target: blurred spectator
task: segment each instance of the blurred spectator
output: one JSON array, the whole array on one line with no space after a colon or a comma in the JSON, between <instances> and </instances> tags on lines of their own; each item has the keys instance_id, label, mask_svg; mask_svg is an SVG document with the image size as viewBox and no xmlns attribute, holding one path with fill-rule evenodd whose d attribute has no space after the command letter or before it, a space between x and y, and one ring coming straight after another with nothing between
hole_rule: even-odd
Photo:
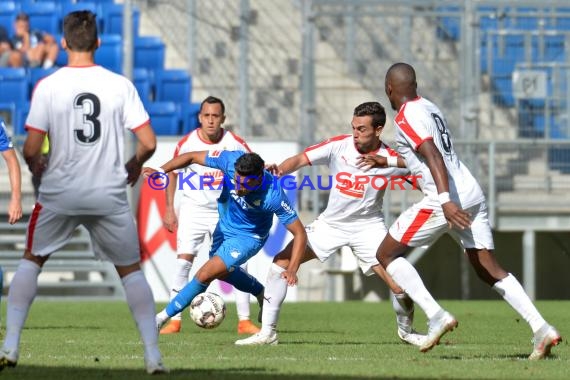
<instances>
[{"instance_id":1,"label":"blurred spectator","mask_svg":"<svg viewBox=\"0 0 570 380\"><path fill-rule=\"evenodd\" d=\"M21 67L23 64L22 56L20 52L14 50L7 31L3 26L0 26L0 67Z\"/></svg>"},{"instance_id":2,"label":"blurred spectator","mask_svg":"<svg viewBox=\"0 0 570 380\"><path fill-rule=\"evenodd\" d=\"M15 48L23 54L24 58L24 65L28 67L38 67L49 68L53 66L57 57L59 49L57 42L53 36L45 32L30 29L29 17L26 13L22 12L17 15L14 28L16 32L11 42Z\"/></svg>"}]
</instances>

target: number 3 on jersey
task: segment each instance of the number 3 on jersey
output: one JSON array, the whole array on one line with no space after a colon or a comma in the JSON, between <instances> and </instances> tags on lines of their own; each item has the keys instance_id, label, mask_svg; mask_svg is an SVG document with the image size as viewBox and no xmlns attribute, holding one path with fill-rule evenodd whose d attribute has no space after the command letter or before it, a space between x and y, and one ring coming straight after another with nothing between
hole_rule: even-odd
<instances>
[{"instance_id":1,"label":"number 3 on jersey","mask_svg":"<svg viewBox=\"0 0 570 380\"><path fill-rule=\"evenodd\" d=\"M77 143L84 145L90 145L96 143L101 135L101 125L98 117L100 114L100 102L97 96L91 93L82 93L77 96L74 101L74 107L77 112L81 112L82 120L82 126L77 126L74 130L74 136Z\"/></svg>"}]
</instances>

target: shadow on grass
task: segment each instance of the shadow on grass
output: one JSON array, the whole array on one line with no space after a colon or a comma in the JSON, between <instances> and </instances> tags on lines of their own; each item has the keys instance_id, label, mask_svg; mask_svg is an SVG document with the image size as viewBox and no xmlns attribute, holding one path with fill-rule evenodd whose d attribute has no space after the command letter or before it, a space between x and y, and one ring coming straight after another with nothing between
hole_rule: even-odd
<instances>
[{"instance_id":1,"label":"shadow on grass","mask_svg":"<svg viewBox=\"0 0 570 380\"><path fill-rule=\"evenodd\" d=\"M119 379L123 380L147 378L152 378L141 368L140 370L83 368L61 367L44 367L19 365L15 368L6 368L0 372L0 377L7 379L23 379L62 380ZM173 369L170 373L151 377L161 379L188 379L197 380L201 379L216 380L230 379L235 380L286 380L301 379L305 380L348 379L357 380L372 379L387 379L393 377L340 376L328 375L311 375L298 373L289 375L269 373L260 368L253 367L249 368L228 368L216 370ZM398 376L398 380L407 378Z\"/></svg>"}]
</instances>

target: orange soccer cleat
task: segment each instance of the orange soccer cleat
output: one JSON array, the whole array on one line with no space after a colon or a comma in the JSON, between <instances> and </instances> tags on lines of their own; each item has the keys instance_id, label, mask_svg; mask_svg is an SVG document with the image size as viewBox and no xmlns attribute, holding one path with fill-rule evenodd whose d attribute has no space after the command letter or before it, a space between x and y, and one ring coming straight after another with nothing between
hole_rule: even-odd
<instances>
[{"instance_id":1,"label":"orange soccer cleat","mask_svg":"<svg viewBox=\"0 0 570 380\"><path fill-rule=\"evenodd\" d=\"M237 332L241 335L246 334L255 334L259 332L260 328L258 327L249 320L242 320L238 322Z\"/></svg>"},{"instance_id":2,"label":"orange soccer cleat","mask_svg":"<svg viewBox=\"0 0 570 380\"><path fill-rule=\"evenodd\" d=\"M181 320L170 320L170 322L164 327L160 330L160 335L169 334L179 333L181 329Z\"/></svg>"}]
</instances>

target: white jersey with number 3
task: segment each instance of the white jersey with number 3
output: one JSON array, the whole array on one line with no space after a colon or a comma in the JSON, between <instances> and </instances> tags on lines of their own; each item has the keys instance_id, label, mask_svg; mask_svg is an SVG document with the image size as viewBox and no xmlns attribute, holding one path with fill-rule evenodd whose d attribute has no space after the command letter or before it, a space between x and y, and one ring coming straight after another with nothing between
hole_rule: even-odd
<instances>
[{"instance_id":1,"label":"white jersey with number 3","mask_svg":"<svg viewBox=\"0 0 570 380\"><path fill-rule=\"evenodd\" d=\"M393 182L388 185L389 181L399 181L400 185L394 185L396 190L405 180L408 170L395 168L375 168L365 171L357 167L357 160L362 154L356 149L352 135L341 135L329 139L305 149L304 153L311 165L327 165L330 169L330 178L321 178L320 187L331 187L328 203L325 211L318 217L331 225L343 225L347 223L360 221L365 222L383 220L382 207L383 196L386 188L392 186ZM382 142L380 147L377 151L369 153L383 156L397 156L396 152Z\"/></svg>"},{"instance_id":2,"label":"white jersey with number 3","mask_svg":"<svg viewBox=\"0 0 570 380\"><path fill-rule=\"evenodd\" d=\"M422 143L431 138L442 156L448 172L449 190L451 199L461 205L464 209L480 203L484 201L484 195L478 183L469 170L459 159L454 149L450 133L447 127L445 119L437 106L425 98L419 97L405 103L400 109L394 120L397 127L397 148L413 175L417 176L419 183L424 195L438 204L438 192L432 175L423 156L417 150Z\"/></svg>"},{"instance_id":3,"label":"white jersey with number 3","mask_svg":"<svg viewBox=\"0 0 570 380\"><path fill-rule=\"evenodd\" d=\"M42 177L38 202L43 206L58 213L69 215L89 214L94 215L103 215L121 212L129 209L126 194L126 185L127 173L125 169L124 150L124 130L133 130L148 123L149 117L133 84L126 78L97 65L81 67L64 67L39 82L34 90L31 102L30 111L26 121L26 128L49 134L50 150L48 165Z\"/></svg>"},{"instance_id":4,"label":"white jersey with number 3","mask_svg":"<svg viewBox=\"0 0 570 380\"><path fill-rule=\"evenodd\" d=\"M184 195L183 202L189 201L194 205L205 207L217 211L217 199L221 193L221 186L223 178L222 171L197 164L192 164L179 172L177 179L177 189L182 189ZM184 136L178 143L173 157L186 153L197 151L207 151L225 150L251 152L251 150L243 139L229 131L223 130L223 135L220 141L216 143L211 143L204 140L200 137L199 128Z\"/></svg>"}]
</instances>

